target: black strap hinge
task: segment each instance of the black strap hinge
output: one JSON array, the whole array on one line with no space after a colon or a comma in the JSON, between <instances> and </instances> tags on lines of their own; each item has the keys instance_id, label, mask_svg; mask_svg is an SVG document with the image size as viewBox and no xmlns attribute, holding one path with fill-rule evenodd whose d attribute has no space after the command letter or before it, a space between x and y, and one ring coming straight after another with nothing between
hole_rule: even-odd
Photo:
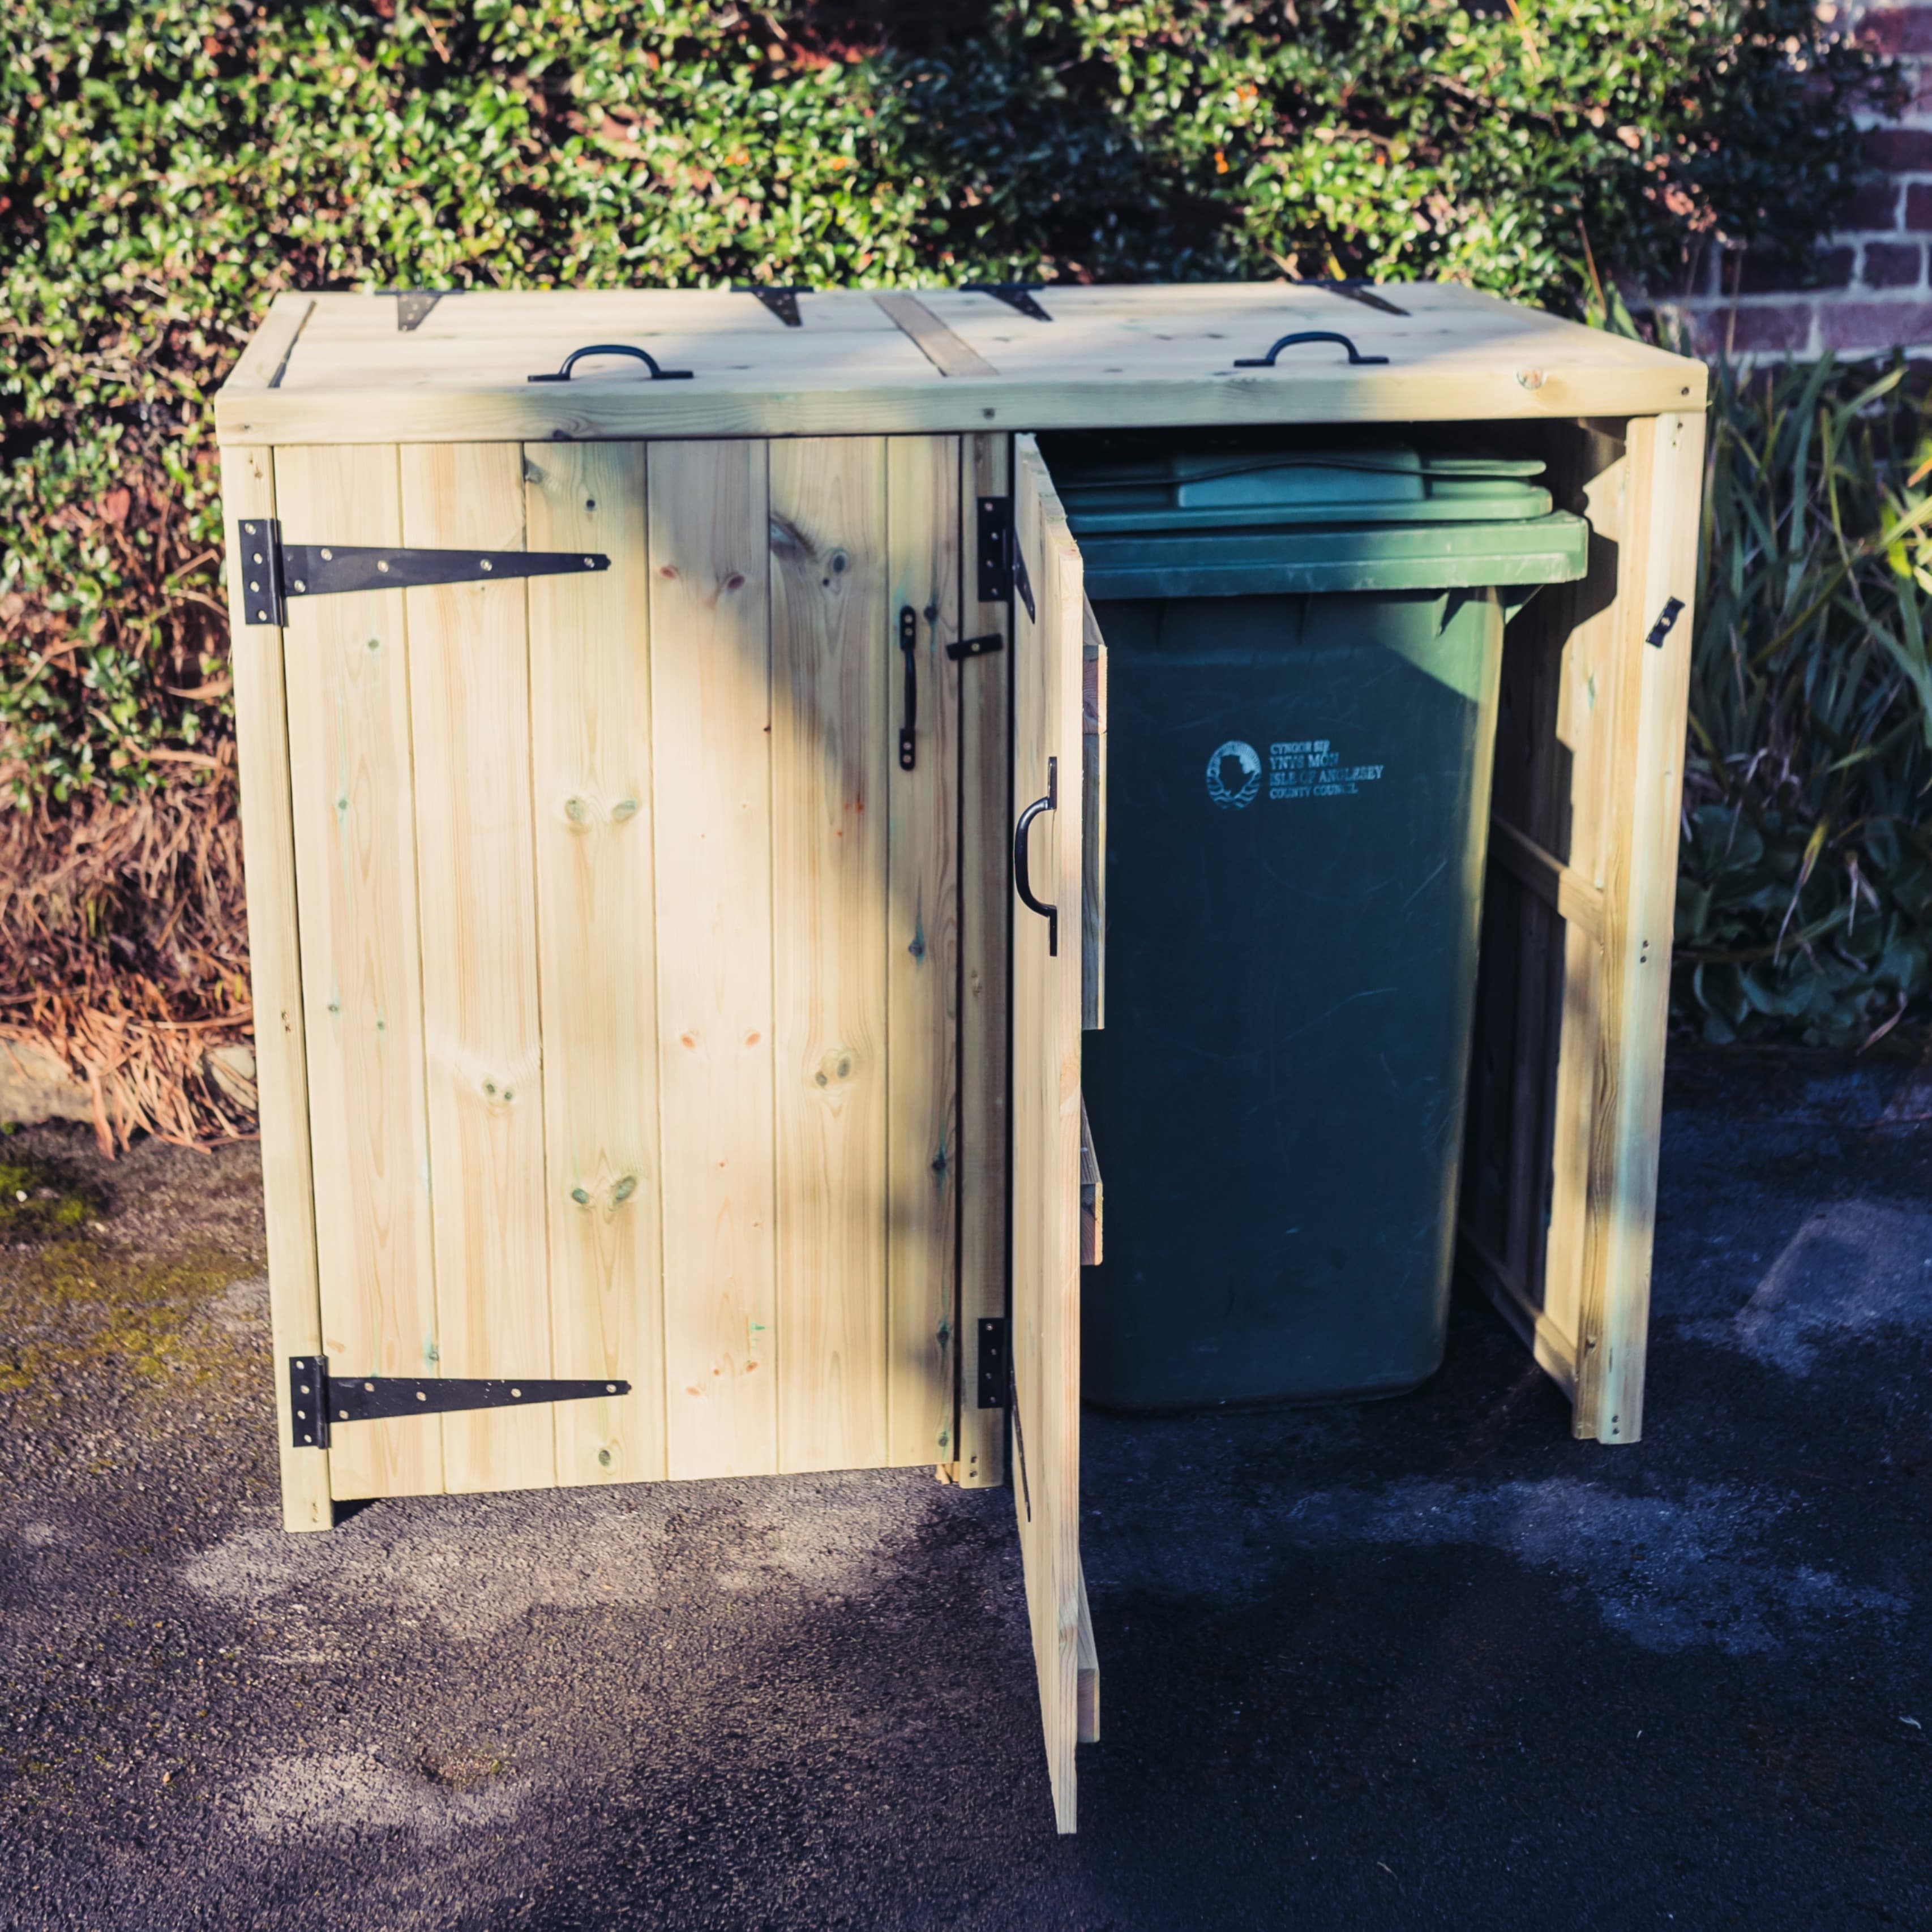
<instances>
[{"instance_id":1,"label":"black strap hinge","mask_svg":"<svg viewBox=\"0 0 1932 1932\"><path fill-rule=\"evenodd\" d=\"M974 281L962 285L965 291L986 293L1032 320L1051 322L1054 319L1034 297L1045 285L1036 283L994 283Z\"/></svg>"},{"instance_id":2,"label":"black strap hinge","mask_svg":"<svg viewBox=\"0 0 1932 1932\"><path fill-rule=\"evenodd\" d=\"M499 1408L627 1394L632 1385L622 1380L332 1376L326 1356L296 1356L289 1360L292 1446L328 1448L332 1424Z\"/></svg>"},{"instance_id":3,"label":"black strap hinge","mask_svg":"<svg viewBox=\"0 0 1932 1932\"><path fill-rule=\"evenodd\" d=\"M287 600L292 597L602 572L610 567L608 556L600 554L526 551L487 551L286 543L278 519L242 519L238 525L245 621L253 626L286 624Z\"/></svg>"},{"instance_id":4,"label":"black strap hinge","mask_svg":"<svg viewBox=\"0 0 1932 1932\"><path fill-rule=\"evenodd\" d=\"M977 1407L982 1408L1007 1407L1012 1378L1008 1322L1005 1317L982 1317L977 1322Z\"/></svg>"},{"instance_id":5,"label":"black strap hinge","mask_svg":"<svg viewBox=\"0 0 1932 1932\"><path fill-rule=\"evenodd\" d=\"M976 498L976 569L978 600L982 602L1012 602L1016 592L1031 619L1038 621L1034 596L1017 537L1010 496L982 496Z\"/></svg>"}]
</instances>

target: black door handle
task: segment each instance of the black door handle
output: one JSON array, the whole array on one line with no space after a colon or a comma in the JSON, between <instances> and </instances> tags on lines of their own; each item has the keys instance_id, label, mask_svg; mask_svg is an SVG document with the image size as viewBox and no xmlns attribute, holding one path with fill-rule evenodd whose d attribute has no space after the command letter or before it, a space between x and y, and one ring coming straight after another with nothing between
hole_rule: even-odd
<instances>
[{"instance_id":1,"label":"black door handle","mask_svg":"<svg viewBox=\"0 0 1932 1932\"><path fill-rule=\"evenodd\" d=\"M1334 331L1313 330L1292 332L1277 339L1263 357L1237 358L1232 365L1236 368L1272 368L1276 366L1276 359L1283 348L1310 343L1331 343L1344 347L1347 352L1348 362L1352 365L1385 364L1390 359L1385 356L1364 354L1348 336Z\"/></svg>"},{"instance_id":2,"label":"black door handle","mask_svg":"<svg viewBox=\"0 0 1932 1932\"><path fill-rule=\"evenodd\" d=\"M586 357L617 356L632 357L645 363L653 380L686 380L692 378L692 370L664 369L649 352L630 344L592 344L575 350L568 356L558 371L530 375L526 380L531 382L567 382L572 380L574 365Z\"/></svg>"},{"instance_id":3,"label":"black door handle","mask_svg":"<svg viewBox=\"0 0 1932 1932\"><path fill-rule=\"evenodd\" d=\"M898 757L899 768L908 772L915 769L915 732L916 706L916 670L917 614L910 605L902 607L899 614L898 646L904 656L903 722L898 734Z\"/></svg>"},{"instance_id":4,"label":"black door handle","mask_svg":"<svg viewBox=\"0 0 1932 1932\"><path fill-rule=\"evenodd\" d=\"M1049 957L1058 956L1058 906L1042 902L1032 891L1029 867L1029 834L1033 821L1043 812L1057 811L1057 758L1049 758L1048 763L1048 790L1046 796L1031 802L1021 814L1015 828L1013 858L1016 890L1022 902L1030 910L1048 922Z\"/></svg>"}]
</instances>

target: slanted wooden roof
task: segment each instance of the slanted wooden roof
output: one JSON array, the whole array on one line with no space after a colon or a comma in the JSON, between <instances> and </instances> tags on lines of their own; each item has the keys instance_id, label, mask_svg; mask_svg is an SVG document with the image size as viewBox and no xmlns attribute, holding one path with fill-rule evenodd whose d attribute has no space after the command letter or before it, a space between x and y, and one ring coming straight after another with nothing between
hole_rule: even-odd
<instances>
[{"instance_id":1,"label":"slanted wooden roof","mask_svg":"<svg viewBox=\"0 0 1932 1932\"><path fill-rule=\"evenodd\" d=\"M1390 284L1373 292L1406 313L1395 315L1320 286L1276 284L1052 286L1034 297L1052 320L1030 317L993 294L962 290L800 293L794 328L752 294L716 291L460 292L443 296L409 328L396 296L280 296L217 399L219 431L226 441L335 443L1069 429L1136 425L1628 416L1702 408L1706 375L1702 364L1448 284ZM632 358L586 359L570 382L530 382L592 344L631 344L690 377L656 382ZM1342 346L1322 341L1283 350L1274 368L1236 368L1285 334L1306 329L1339 332L1384 364L1352 364Z\"/></svg>"}]
</instances>

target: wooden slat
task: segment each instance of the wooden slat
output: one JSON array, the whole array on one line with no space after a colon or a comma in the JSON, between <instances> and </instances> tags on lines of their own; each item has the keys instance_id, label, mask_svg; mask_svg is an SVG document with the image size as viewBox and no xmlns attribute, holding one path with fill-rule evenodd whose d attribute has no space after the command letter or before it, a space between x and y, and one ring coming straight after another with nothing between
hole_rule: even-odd
<instances>
[{"instance_id":1,"label":"wooden slat","mask_svg":"<svg viewBox=\"0 0 1932 1932\"><path fill-rule=\"evenodd\" d=\"M1016 440L1014 508L1017 541L1036 596L1037 623L1016 610L1016 794L1028 800L1048 791L1048 759L1058 761L1058 808L1041 815L1031 834L1030 868L1039 896L1063 909L1060 952L1049 954L1048 922L1028 912L1017 917L1013 939L1012 1346L1016 1506L1049 1776L1060 1831L1075 1829L1078 1721L1079 1391L1080 961L1071 926L1081 885L1081 789L1074 782L1081 759L1082 563L1034 439Z\"/></svg>"},{"instance_id":2,"label":"wooden slat","mask_svg":"<svg viewBox=\"0 0 1932 1932\"><path fill-rule=\"evenodd\" d=\"M1704 433L1702 417L1670 415L1630 424L1629 506L1618 608L1616 722L1610 770L1618 776L1610 815L1613 843L1604 860L1604 970L1598 1002L1598 1083L1591 1161L1589 1220L1579 1325L1575 1431L1607 1442L1635 1441L1640 1436L1669 986ZM1684 608L1661 648L1644 641L1659 610L1673 597Z\"/></svg>"},{"instance_id":3,"label":"wooden slat","mask_svg":"<svg viewBox=\"0 0 1932 1932\"><path fill-rule=\"evenodd\" d=\"M781 440L770 448L772 874L776 1038L778 1465L784 1471L874 1466L886 1460L886 699L898 658L886 616L886 446L880 439Z\"/></svg>"},{"instance_id":4,"label":"wooden slat","mask_svg":"<svg viewBox=\"0 0 1932 1932\"><path fill-rule=\"evenodd\" d=\"M905 293L881 293L873 298L880 310L910 339L942 376L950 377L984 377L997 376L999 371L934 315L917 297Z\"/></svg>"},{"instance_id":5,"label":"wooden slat","mask_svg":"<svg viewBox=\"0 0 1932 1932\"><path fill-rule=\"evenodd\" d=\"M1082 1026L1088 1030L1102 1030L1105 1024L1107 701L1107 648L1090 602L1083 598L1083 839L1082 891Z\"/></svg>"},{"instance_id":6,"label":"wooden slat","mask_svg":"<svg viewBox=\"0 0 1932 1932\"><path fill-rule=\"evenodd\" d=\"M274 296L268 312L224 386L224 393L253 394L273 389L279 386L298 342L317 306L314 297L286 291ZM247 494L227 492L227 478L224 473L224 506L230 516L239 514L235 507Z\"/></svg>"},{"instance_id":7,"label":"wooden slat","mask_svg":"<svg viewBox=\"0 0 1932 1932\"><path fill-rule=\"evenodd\" d=\"M262 448L230 448L221 452L232 680L245 863L255 1054L268 1256L272 1340L271 1378L274 1393L284 1527L294 1532L332 1527L328 1451L292 1448L287 1358L320 1352L322 1342L316 1240L282 631L247 622L242 590L260 570L239 535L244 518L265 522L276 514L272 452Z\"/></svg>"},{"instance_id":8,"label":"wooden slat","mask_svg":"<svg viewBox=\"0 0 1932 1932\"><path fill-rule=\"evenodd\" d=\"M674 1477L771 1473L778 1468L775 1308L770 709L766 446L759 442L665 444L650 454L649 513L662 1146L668 1471Z\"/></svg>"},{"instance_id":9,"label":"wooden slat","mask_svg":"<svg viewBox=\"0 0 1932 1932\"><path fill-rule=\"evenodd\" d=\"M441 1371L457 1376L543 1376L553 1373L530 758L530 672L525 584L480 582L407 590L412 738L417 796L416 840ZM416 548L523 548L525 503L520 452L512 445L406 446L400 451L404 543ZM443 1419L445 1484L452 1492L547 1486L556 1481L555 1410L544 1406L451 1413Z\"/></svg>"},{"instance_id":10,"label":"wooden slat","mask_svg":"<svg viewBox=\"0 0 1932 1932\"><path fill-rule=\"evenodd\" d=\"M555 1413L559 1482L638 1481L664 1474L663 1324L650 652L644 446L608 443L537 446L524 452L525 520L532 548L602 552L611 559L608 572L530 580L530 697L550 1280L555 1373L628 1380L628 1397L560 1404Z\"/></svg>"},{"instance_id":11,"label":"wooden slat","mask_svg":"<svg viewBox=\"0 0 1932 1932\"><path fill-rule=\"evenodd\" d=\"M1082 1266L1099 1265L1104 1258L1104 1185L1094 1148L1083 1093L1080 1112L1080 1261Z\"/></svg>"},{"instance_id":12,"label":"wooden slat","mask_svg":"<svg viewBox=\"0 0 1932 1932\"><path fill-rule=\"evenodd\" d=\"M323 1348L337 1373L423 1376L443 1370L431 1235L408 648L401 592L294 598L289 605L285 672ZM383 545L404 541L398 452L392 448L280 449L275 455L277 505L286 530L297 540ZM329 1460L332 1492L338 1498L434 1492L444 1486L441 1427L434 1418L356 1424L335 1432Z\"/></svg>"},{"instance_id":13,"label":"wooden slat","mask_svg":"<svg viewBox=\"0 0 1932 1932\"><path fill-rule=\"evenodd\" d=\"M954 1474L962 1486L996 1486L1006 1478L1006 1412L976 1405L977 1322L1006 1316L1008 1262L1007 1176L1011 793L1010 734L1013 652L1008 650L968 662L959 667L962 791L959 1199L960 1234L958 1456ZM1011 439L988 434L963 438L961 556L976 558L976 498L1005 496L1010 488ZM976 568L963 568L962 627L964 634L1010 634L1010 606L978 599Z\"/></svg>"},{"instance_id":14,"label":"wooden slat","mask_svg":"<svg viewBox=\"0 0 1932 1932\"><path fill-rule=\"evenodd\" d=\"M1575 1380L1571 1341L1534 1301L1529 1283L1466 1226L1459 1234L1459 1258L1464 1270L1472 1276L1530 1350L1538 1366L1574 1400Z\"/></svg>"},{"instance_id":15,"label":"wooden slat","mask_svg":"<svg viewBox=\"0 0 1932 1932\"><path fill-rule=\"evenodd\" d=\"M961 682L992 670L978 662L956 666L944 652L959 634L961 444L957 438L894 439L886 445L886 513L891 572L885 612L893 645L902 608L917 612L917 711L914 770L887 769L889 865L886 946L888 1012L887 1230L889 1292L887 1460L896 1465L928 1462L950 1468L958 1459L956 1210L959 1172L958 1023L960 922L958 854Z\"/></svg>"},{"instance_id":16,"label":"wooden slat","mask_svg":"<svg viewBox=\"0 0 1932 1932\"><path fill-rule=\"evenodd\" d=\"M1559 861L1528 836L1501 818L1492 816L1492 856L1526 885L1566 922L1580 926L1594 938L1600 934L1603 917L1603 893L1594 882Z\"/></svg>"},{"instance_id":17,"label":"wooden slat","mask_svg":"<svg viewBox=\"0 0 1932 1932\"><path fill-rule=\"evenodd\" d=\"M1078 1576L1078 1633L1077 1651L1077 1742L1084 1744L1096 1743L1100 1740L1100 1672L1083 1565Z\"/></svg>"}]
</instances>

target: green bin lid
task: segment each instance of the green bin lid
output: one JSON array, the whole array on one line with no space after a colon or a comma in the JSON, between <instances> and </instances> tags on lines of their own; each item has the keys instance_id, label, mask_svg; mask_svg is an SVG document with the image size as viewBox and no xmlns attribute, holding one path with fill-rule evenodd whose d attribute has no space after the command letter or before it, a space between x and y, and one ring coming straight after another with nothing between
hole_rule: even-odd
<instances>
[{"instance_id":1,"label":"green bin lid","mask_svg":"<svg viewBox=\"0 0 1932 1932\"><path fill-rule=\"evenodd\" d=\"M1322 448L1160 449L1054 453L1052 467L1070 525L1085 558L1088 595L1094 598L1228 596L1527 586L1580 578L1587 566L1588 527L1580 518L1554 510L1540 460L1469 453L1444 455L1396 441Z\"/></svg>"}]
</instances>

